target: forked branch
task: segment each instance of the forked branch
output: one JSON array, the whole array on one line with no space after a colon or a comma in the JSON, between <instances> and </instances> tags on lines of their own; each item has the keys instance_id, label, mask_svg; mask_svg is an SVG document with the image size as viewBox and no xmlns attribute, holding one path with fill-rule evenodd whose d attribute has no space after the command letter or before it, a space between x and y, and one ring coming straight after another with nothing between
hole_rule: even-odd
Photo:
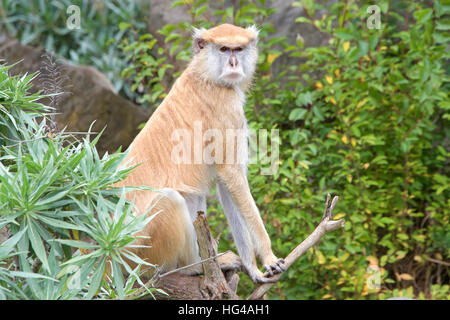
<instances>
[{"instance_id":1,"label":"forked branch","mask_svg":"<svg viewBox=\"0 0 450 320\"><path fill-rule=\"evenodd\" d=\"M332 212L338 201L338 197L336 195L330 202L331 197L329 193L326 200L326 204L322 220L313 232L288 255L285 259L285 264L286 268L288 268L311 247L318 243L321 238L327 233L335 230L344 226L344 219L332 220ZM253 292L247 299L250 300L254 300L261 299L267 291L271 288L274 283L265 283L257 286ZM273 276L273 280L278 280L282 274L280 274Z\"/></svg>"}]
</instances>

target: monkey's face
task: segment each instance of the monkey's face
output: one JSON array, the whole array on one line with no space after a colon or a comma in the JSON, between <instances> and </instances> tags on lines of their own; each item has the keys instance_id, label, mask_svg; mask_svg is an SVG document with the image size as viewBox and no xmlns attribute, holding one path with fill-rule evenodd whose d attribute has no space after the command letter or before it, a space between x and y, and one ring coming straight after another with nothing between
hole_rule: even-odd
<instances>
[{"instance_id":1,"label":"monkey's face","mask_svg":"<svg viewBox=\"0 0 450 320\"><path fill-rule=\"evenodd\" d=\"M196 30L194 37L194 48L195 54L194 58L201 62L202 72L207 79L220 85L229 86L239 85L250 80L253 74L255 69L257 58L257 41L258 31L253 27L245 29L230 25L222 25L212 29L206 30Z\"/></svg>"},{"instance_id":2,"label":"monkey's face","mask_svg":"<svg viewBox=\"0 0 450 320\"><path fill-rule=\"evenodd\" d=\"M210 46L208 55L211 68L209 74L211 79L216 81L217 83L227 85L227 86L238 85L247 80L251 77L254 71L256 60L256 55L253 51L250 45L211 44Z\"/></svg>"}]
</instances>

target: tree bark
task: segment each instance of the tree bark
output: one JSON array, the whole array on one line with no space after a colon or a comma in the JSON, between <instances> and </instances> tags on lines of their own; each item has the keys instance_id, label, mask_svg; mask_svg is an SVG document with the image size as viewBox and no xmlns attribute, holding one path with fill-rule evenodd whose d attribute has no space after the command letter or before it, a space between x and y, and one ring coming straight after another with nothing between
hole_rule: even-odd
<instances>
[{"instance_id":1,"label":"tree bark","mask_svg":"<svg viewBox=\"0 0 450 320\"><path fill-rule=\"evenodd\" d=\"M203 265L203 276L191 276L172 271L161 275L157 275L144 285L148 288L155 288L160 289L167 294L157 291L139 298L140 299L181 300L208 300L231 299L240 299L236 294L237 285L240 277L232 271L228 269L226 278L215 258L217 258L217 250L207 222L204 212L198 212L198 216L194 224L195 231L196 231L200 257ZM126 299L135 299L147 290L142 287Z\"/></svg>"}]
</instances>

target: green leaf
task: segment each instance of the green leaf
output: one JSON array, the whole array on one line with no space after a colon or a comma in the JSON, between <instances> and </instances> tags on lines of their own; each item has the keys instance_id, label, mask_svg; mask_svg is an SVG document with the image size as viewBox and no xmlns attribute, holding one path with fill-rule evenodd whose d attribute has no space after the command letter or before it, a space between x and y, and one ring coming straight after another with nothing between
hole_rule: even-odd
<instances>
[{"instance_id":1,"label":"green leaf","mask_svg":"<svg viewBox=\"0 0 450 320\"><path fill-rule=\"evenodd\" d=\"M13 276L27 278L43 279L50 280L56 282L58 282L59 281L50 277L35 273L30 272L14 271L10 271L10 274Z\"/></svg>"},{"instance_id":2,"label":"green leaf","mask_svg":"<svg viewBox=\"0 0 450 320\"><path fill-rule=\"evenodd\" d=\"M297 108L293 110L292 111L289 116L289 120L293 121L302 120L307 112L307 110L302 108Z\"/></svg>"},{"instance_id":3,"label":"green leaf","mask_svg":"<svg viewBox=\"0 0 450 320\"><path fill-rule=\"evenodd\" d=\"M302 93L298 95L296 101L296 105L300 107L301 106L307 105L312 103L313 97L313 92L309 91L308 92Z\"/></svg>"},{"instance_id":4,"label":"green leaf","mask_svg":"<svg viewBox=\"0 0 450 320\"><path fill-rule=\"evenodd\" d=\"M93 298L93 297L97 292L100 288L102 280L106 265L106 257L103 257L97 266L92 277L92 278L86 298L88 300Z\"/></svg>"},{"instance_id":5,"label":"green leaf","mask_svg":"<svg viewBox=\"0 0 450 320\"><path fill-rule=\"evenodd\" d=\"M124 22L120 22L119 25L119 30L125 30L131 27L131 24L129 23Z\"/></svg>"},{"instance_id":6,"label":"green leaf","mask_svg":"<svg viewBox=\"0 0 450 320\"><path fill-rule=\"evenodd\" d=\"M123 288L124 286L124 282L122 270L120 267L119 263L113 260L111 261L112 271L112 278L119 297L119 299L123 300L124 298L124 292Z\"/></svg>"},{"instance_id":7,"label":"green leaf","mask_svg":"<svg viewBox=\"0 0 450 320\"><path fill-rule=\"evenodd\" d=\"M295 22L300 23L307 23L311 24L312 22L311 20L305 17L299 17L297 18L296 18Z\"/></svg>"},{"instance_id":8,"label":"green leaf","mask_svg":"<svg viewBox=\"0 0 450 320\"><path fill-rule=\"evenodd\" d=\"M50 272L50 268L48 263L47 256L43 242L36 229L35 222L30 218L27 219L28 223L28 228L27 233L31 243L31 245L36 255L42 263L45 269L49 272Z\"/></svg>"},{"instance_id":9,"label":"green leaf","mask_svg":"<svg viewBox=\"0 0 450 320\"><path fill-rule=\"evenodd\" d=\"M343 40L354 40L355 36L351 33L342 29L341 30L334 33L335 37L336 37Z\"/></svg>"},{"instance_id":10,"label":"green leaf","mask_svg":"<svg viewBox=\"0 0 450 320\"><path fill-rule=\"evenodd\" d=\"M419 24L423 24L430 19L431 19L433 12L433 10L429 8L426 9L419 10L415 10L413 14L413 15L416 20L417 23Z\"/></svg>"},{"instance_id":11,"label":"green leaf","mask_svg":"<svg viewBox=\"0 0 450 320\"><path fill-rule=\"evenodd\" d=\"M59 228L71 230L81 230L86 231L87 229L83 226L81 226L74 224L66 222L65 221L52 218L41 215L36 215L36 218L45 223L54 227Z\"/></svg>"},{"instance_id":12,"label":"green leaf","mask_svg":"<svg viewBox=\"0 0 450 320\"><path fill-rule=\"evenodd\" d=\"M63 244L78 248L91 249L97 249L99 246L95 244L92 244L87 242L75 240L59 239L57 239L53 240ZM75 261L71 261L71 263L77 262Z\"/></svg>"}]
</instances>

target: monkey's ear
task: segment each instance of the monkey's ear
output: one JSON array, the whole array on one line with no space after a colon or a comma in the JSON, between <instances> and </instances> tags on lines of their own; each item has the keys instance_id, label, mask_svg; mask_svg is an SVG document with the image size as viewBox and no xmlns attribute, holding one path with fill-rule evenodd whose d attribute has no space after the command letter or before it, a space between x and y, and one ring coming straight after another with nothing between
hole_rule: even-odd
<instances>
[{"instance_id":1,"label":"monkey's ear","mask_svg":"<svg viewBox=\"0 0 450 320\"><path fill-rule=\"evenodd\" d=\"M196 55L202 49L206 46L206 41L200 38L196 38L193 40L193 44L194 52Z\"/></svg>"},{"instance_id":2,"label":"monkey's ear","mask_svg":"<svg viewBox=\"0 0 450 320\"><path fill-rule=\"evenodd\" d=\"M253 35L252 43L257 44L259 39L259 30L256 25L251 25L246 28L246 30L250 31Z\"/></svg>"},{"instance_id":3,"label":"monkey's ear","mask_svg":"<svg viewBox=\"0 0 450 320\"><path fill-rule=\"evenodd\" d=\"M202 49L206 46L206 42L202 37L203 32L206 31L204 28L198 29L194 27L193 28L193 49L195 54L197 54Z\"/></svg>"}]
</instances>

